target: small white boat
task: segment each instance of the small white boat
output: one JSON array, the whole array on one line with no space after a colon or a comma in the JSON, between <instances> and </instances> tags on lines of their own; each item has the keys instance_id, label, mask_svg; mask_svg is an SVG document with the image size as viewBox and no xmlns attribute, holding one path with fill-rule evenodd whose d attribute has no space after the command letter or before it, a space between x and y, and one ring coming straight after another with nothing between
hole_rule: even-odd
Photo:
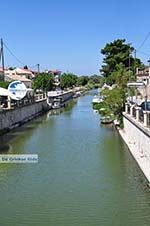
<instances>
[{"instance_id":1,"label":"small white boat","mask_svg":"<svg viewBox=\"0 0 150 226\"><path fill-rule=\"evenodd\" d=\"M92 103L99 103L103 102L103 98L97 95L95 95L92 101Z\"/></svg>"},{"instance_id":2,"label":"small white boat","mask_svg":"<svg viewBox=\"0 0 150 226\"><path fill-rule=\"evenodd\" d=\"M103 116L105 117L101 117L101 124L110 124L114 121L113 120L111 116Z\"/></svg>"},{"instance_id":3,"label":"small white boat","mask_svg":"<svg viewBox=\"0 0 150 226\"><path fill-rule=\"evenodd\" d=\"M76 98L81 96L81 92L79 91L77 91L74 95L73 97Z\"/></svg>"}]
</instances>

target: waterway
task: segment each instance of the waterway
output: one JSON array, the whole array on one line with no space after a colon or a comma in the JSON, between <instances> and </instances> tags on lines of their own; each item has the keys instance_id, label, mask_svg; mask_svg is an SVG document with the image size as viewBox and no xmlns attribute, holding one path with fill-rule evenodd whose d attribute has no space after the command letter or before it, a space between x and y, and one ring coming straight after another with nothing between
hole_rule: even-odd
<instances>
[{"instance_id":1,"label":"waterway","mask_svg":"<svg viewBox=\"0 0 150 226\"><path fill-rule=\"evenodd\" d=\"M100 126L99 115L92 111L91 103L94 93L92 92L87 95L79 98L76 103L72 103L60 114L53 114L49 113L32 121L0 138L1 150L7 153L32 154L38 154L39 158L39 163L29 164L0 164L0 226L130 226L150 226L150 191L147 187L145 178L141 172L126 146L117 132L112 126Z\"/></svg>"}]
</instances>

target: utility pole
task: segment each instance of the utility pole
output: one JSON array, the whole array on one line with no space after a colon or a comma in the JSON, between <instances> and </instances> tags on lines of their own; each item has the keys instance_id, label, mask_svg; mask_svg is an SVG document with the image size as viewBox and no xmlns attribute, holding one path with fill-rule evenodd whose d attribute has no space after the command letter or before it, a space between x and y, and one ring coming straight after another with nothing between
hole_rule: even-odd
<instances>
[{"instance_id":1,"label":"utility pole","mask_svg":"<svg viewBox=\"0 0 150 226\"><path fill-rule=\"evenodd\" d=\"M131 51L129 49L129 79L130 77L130 67L131 61L130 57Z\"/></svg>"},{"instance_id":2,"label":"utility pole","mask_svg":"<svg viewBox=\"0 0 150 226\"><path fill-rule=\"evenodd\" d=\"M38 75L40 72L40 64L37 64L38 71Z\"/></svg>"},{"instance_id":3,"label":"utility pole","mask_svg":"<svg viewBox=\"0 0 150 226\"><path fill-rule=\"evenodd\" d=\"M3 44L3 40L1 37L1 41L0 44L1 42L0 55L0 61L2 61L2 72L3 70L2 74L3 72L2 77L3 82L5 79L5 73L4 69L5 71L4 64L4 53Z\"/></svg>"},{"instance_id":4,"label":"utility pole","mask_svg":"<svg viewBox=\"0 0 150 226\"><path fill-rule=\"evenodd\" d=\"M149 72L147 81L149 85L150 81L150 59L146 62L148 62L148 68Z\"/></svg>"},{"instance_id":5,"label":"utility pole","mask_svg":"<svg viewBox=\"0 0 150 226\"><path fill-rule=\"evenodd\" d=\"M134 72L136 75L136 49L134 49Z\"/></svg>"}]
</instances>

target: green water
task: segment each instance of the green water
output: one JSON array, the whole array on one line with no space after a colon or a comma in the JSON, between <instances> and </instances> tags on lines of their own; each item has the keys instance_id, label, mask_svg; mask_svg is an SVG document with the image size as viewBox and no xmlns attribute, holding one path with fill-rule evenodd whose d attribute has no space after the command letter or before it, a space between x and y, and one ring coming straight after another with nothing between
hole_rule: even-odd
<instances>
[{"instance_id":1,"label":"green water","mask_svg":"<svg viewBox=\"0 0 150 226\"><path fill-rule=\"evenodd\" d=\"M83 97L82 97L60 114L51 115L50 113L35 120L17 129L1 138L1 148L6 152L8 148L10 153L30 153L39 155L39 164L0 164L0 226L102 226L150 226L150 190L147 188L145 179L117 132L111 127L101 126L99 122L99 115L93 112L91 105L91 101L93 97L93 92Z\"/></svg>"}]
</instances>

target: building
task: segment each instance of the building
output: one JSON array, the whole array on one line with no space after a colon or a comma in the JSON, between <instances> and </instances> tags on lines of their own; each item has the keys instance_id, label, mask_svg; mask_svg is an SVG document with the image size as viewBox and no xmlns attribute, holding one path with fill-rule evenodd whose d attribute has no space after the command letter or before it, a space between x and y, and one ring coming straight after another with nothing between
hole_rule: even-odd
<instances>
[{"instance_id":1,"label":"building","mask_svg":"<svg viewBox=\"0 0 150 226\"><path fill-rule=\"evenodd\" d=\"M20 76L31 80L35 78L35 74L30 70L29 69L19 68L18 67L13 70L12 71L14 74Z\"/></svg>"},{"instance_id":2,"label":"building","mask_svg":"<svg viewBox=\"0 0 150 226\"><path fill-rule=\"evenodd\" d=\"M3 80L4 72L2 67L0 67L0 81L2 81ZM5 68L5 70L6 70L6 69Z\"/></svg>"},{"instance_id":3,"label":"building","mask_svg":"<svg viewBox=\"0 0 150 226\"><path fill-rule=\"evenodd\" d=\"M61 88L59 87L60 85L60 81L61 71L57 70L49 70L48 73L53 75L54 77L54 83L56 87L56 90Z\"/></svg>"},{"instance_id":4,"label":"building","mask_svg":"<svg viewBox=\"0 0 150 226\"><path fill-rule=\"evenodd\" d=\"M138 82L144 82L146 84L150 83L150 66L146 66L142 69L138 68L136 70L136 77Z\"/></svg>"},{"instance_id":5,"label":"building","mask_svg":"<svg viewBox=\"0 0 150 226\"><path fill-rule=\"evenodd\" d=\"M5 69L4 71L5 77L5 81L11 82L12 81L18 80L23 82L26 86L27 88L31 88L32 86L32 80L28 78L25 77L27 76L23 76L22 74L22 76L16 73L16 71L14 70ZM4 75L3 74L3 70L4 69L0 68L0 76Z\"/></svg>"},{"instance_id":6,"label":"building","mask_svg":"<svg viewBox=\"0 0 150 226\"><path fill-rule=\"evenodd\" d=\"M137 82L141 82L143 83L143 87L139 87L138 90L140 93L143 99L145 99L145 98L149 100L150 100L150 66L145 66L143 69L137 68L136 73L136 78Z\"/></svg>"}]
</instances>

